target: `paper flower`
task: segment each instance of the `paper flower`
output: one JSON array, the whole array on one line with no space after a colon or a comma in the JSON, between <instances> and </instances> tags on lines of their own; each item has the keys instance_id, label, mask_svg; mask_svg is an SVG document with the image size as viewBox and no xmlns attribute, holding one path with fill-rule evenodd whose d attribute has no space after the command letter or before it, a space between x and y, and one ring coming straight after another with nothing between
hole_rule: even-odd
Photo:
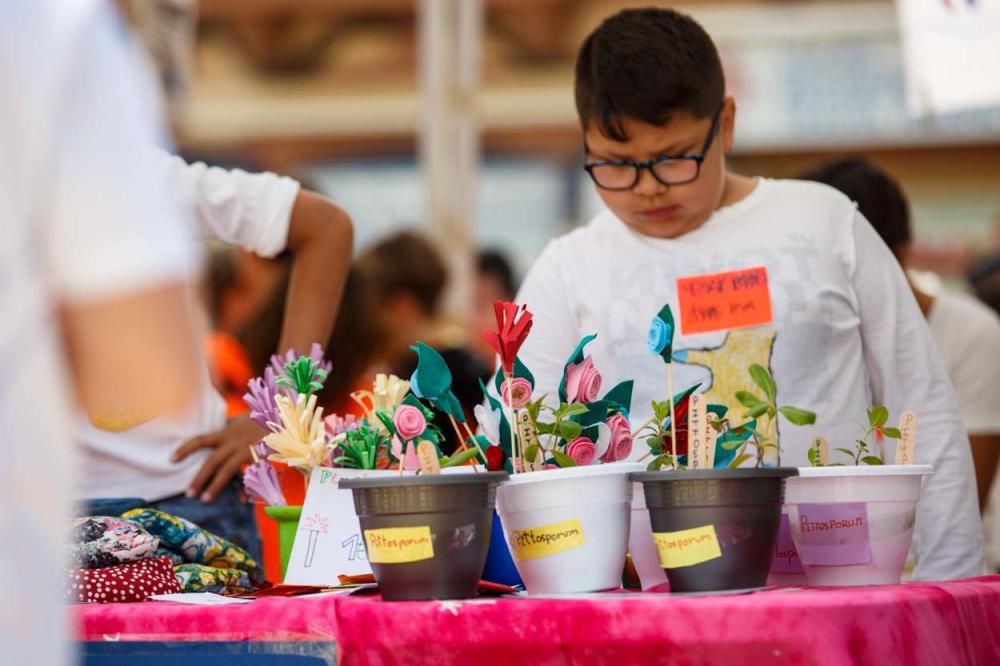
<instances>
[{"instance_id":1,"label":"paper flower","mask_svg":"<svg viewBox=\"0 0 1000 666\"><path fill-rule=\"evenodd\" d=\"M270 360L270 366L278 384L286 389L289 396L294 399L298 393L312 393L321 389L333 365L324 359L322 346L314 342L311 346L309 356L300 355L294 350L288 350L283 357L277 354L273 355ZM296 376L292 376L289 372L289 365L291 365Z\"/></svg>"},{"instance_id":2,"label":"paper flower","mask_svg":"<svg viewBox=\"0 0 1000 666\"><path fill-rule=\"evenodd\" d=\"M410 388L410 383L394 375L377 374L373 392L374 410L382 410L391 413L404 399Z\"/></svg>"},{"instance_id":3,"label":"paper flower","mask_svg":"<svg viewBox=\"0 0 1000 666\"><path fill-rule=\"evenodd\" d=\"M420 463L416 451L416 446L411 444L406 447L405 459L403 462L403 469L408 470L420 469ZM403 443L397 437L393 437L391 445L393 455L398 460L402 457Z\"/></svg>"},{"instance_id":4,"label":"paper flower","mask_svg":"<svg viewBox=\"0 0 1000 666\"><path fill-rule=\"evenodd\" d=\"M587 404L596 400L599 394L602 378L595 366L592 357L588 356L581 363L569 365L566 370L566 381L567 401Z\"/></svg>"},{"instance_id":5,"label":"paper flower","mask_svg":"<svg viewBox=\"0 0 1000 666\"><path fill-rule=\"evenodd\" d=\"M531 329L532 323L532 314L523 306L519 307L516 303L497 301L494 305L497 327L497 331L483 331L483 337L499 356L501 361L501 366L505 376L511 376L515 358Z\"/></svg>"},{"instance_id":6,"label":"paper flower","mask_svg":"<svg viewBox=\"0 0 1000 666\"><path fill-rule=\"evenodd\" d=\"M474 408L474 415L481 431L491 445L498 445L500 442L500 425L499 418L493 410L489 409L482 405L476 405Z\"/></svg>"},{"instance_id":7,"label":"paper flower","mask_svg":"<svg viewBox=\"0 0 1000 666\"><path fill-rule=\"evenodd\" d=\"M275 397L280 394L273 369L269 367L264 370L263 377L252 378L248 383L248 392L243 397L244 402L250 409L250 418L264 429L273 432L278 428L279 417Z\"/></svg>"},{"instance_id":8,"label":"paper flower","mask_svg":"<svg viewBox=\"0 0 1000 666\"><path fill-rule=\"evenodd\" d=\"M501 395L505 404L510 404L513 409L521 409L531 399L532 391L532 385L527 379L521 378L514 378L509 380L504 381L501 388Z\"/></svg>"},{"instance_id":9,"label":"paper flower","mask_svg":"<svg viewBox=\"0 0 1000 666\"><path fill-rule=\"evenodd\" d=\"M393 415L393 424L399 437L405 440L412 440L421 435L427 429L427 422L421 410L413 406L404 404L397 407Z\"/></svg>"},{"instance_id":10,"label":"paper flower","mask_svg":"<svg viewBox=\"0 0 1000 666\"><path fill-rule=\"evenodd\" d=\"M243 479L244 487L251 500L269 506L286 506L287 502L282 492L275 469L271 464L264 460L260 460L248 466L244 472Z\"/></svg>"},{"instance_id":11,"label":"paper flower","mask_svg":"<svg viewBox=\"0 0 1000 666\"><path fill-rule=\"evenodd\" d=\"M269 447L266 444L263 440L260 440L251 447L255 456L255 460L266 460L274 451Z\"/></svg>"},{"instance_id":12,"label":"paper flower","mask_svg":"<svg viewBox=\"0 0 1000 666\"><path fill-rule=\"evenodd\" d=\"M633 442L629 421L620 414L614 414L605 422L610 431L610 440L607 449L600 458L600 462L607 463L625 460L631 454Z\"/></svg>"},{"instance_id":13,"label":"paper flower","mask_svg":"<svg viewBox=\"0 0 1000 666\"><path fill-rule=\"evenodd\" d=\"M267 435L263 442L274 451L267 459L276 462L281 462L306 472L325 463L330 451L322 418L322 409L316 406L317 399L315 395L299 394L294 403L286 396L279 395L276 399L280 416L281 428L278 432Z\"/></svg>"},{"instance_id":14,"label":"paper flower","mask_svg":"<svg viewBox=\"0 0 1000 666\"><path fill-rule=\"evenodd\" d=\"M358 429L359 423L354 415L348 415L345 417L335 414L331 414L324 419L324 423L327 433L333 436L341 435L348 431L353 431Z\"/></svg>"},{"instance_id":15,"label":"paper flower","mask_svg":"<svg viewBox=\"0 0 1000 666\"><path fill-rule=\"evenodd\" d=\"M592 464L596 456L597 450L596 444L589 438L580 436L570 442L566 449L566 455L570 457L578 466L584 466Z\"/></svg>"},{"instance_id":16,"label":"paper flower","mask_svg":"<svg viewBox=\"0 0 1000 666\"><path fill-rule=\"evenodd\" d=\"M506 457L502 449L498 446L490 446L486 449L487 469L490 471L503 471L505 459Z\"/></svg>"},{"instance_id":17,"label":"paper flower","mask_svg":"<svg viewBox=\"0 0 1000 666\"><path fill-rule=\"evenodd\" d=\"M452 374L444 359L436 350L421 342L419 342L409 348L417 353L418 359L417 367L412 374L410 380L410 389L419 398L428 400L437 409L453 417L459 422L465 423L465 415L460 403L452 391Z\"/></svg>"},{"instance_id":18,"label":"paper flower","mask_svg":"<svg viewBox=\"0 0 1000 666\"><path fill-rule=\"evenodd\" d=\"M661 356L666 363L671 363L673 359L673 339L675 331L675 323L670 306L665 304L651 322L647 337L647 345L650 351Z\"/></svg>"}]
</instances>

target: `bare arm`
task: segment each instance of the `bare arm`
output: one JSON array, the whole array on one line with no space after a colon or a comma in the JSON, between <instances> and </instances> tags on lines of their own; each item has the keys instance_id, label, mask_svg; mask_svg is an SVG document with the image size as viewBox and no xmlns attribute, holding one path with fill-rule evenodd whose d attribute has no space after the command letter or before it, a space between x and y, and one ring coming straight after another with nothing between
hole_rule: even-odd
<instances>
[{"instance_id":1,"label":"bare arm","mask_svg":"<svg viewBox=\"0 0 1000 666\"><path fill-rule=\"evenodd\" d=\"M989 498L997 466L1000 461L1000 434L991 434L987 435L970 435L970 440L978 490L980 513L984 510Z\"/></svg>"}]
</instances>

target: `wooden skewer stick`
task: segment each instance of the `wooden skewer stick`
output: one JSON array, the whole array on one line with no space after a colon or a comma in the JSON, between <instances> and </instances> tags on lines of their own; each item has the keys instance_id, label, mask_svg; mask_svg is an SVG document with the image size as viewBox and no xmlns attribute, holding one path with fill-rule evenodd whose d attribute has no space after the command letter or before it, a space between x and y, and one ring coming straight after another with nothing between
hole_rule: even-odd
<instances>
[{"instance_id":1,"label":"wooden skewer stick","mask_svg":"<svg viewBox=\"0 0 1000 666\"><path fill-rule=\"evenodd\" d=\"M677 444L674 399L674 392L672 374L672 363L667 363L668 390L669 394L669 407L671 422L671 446L672 466L673 470L677 471Z\"/></svg>"}]
</instances>

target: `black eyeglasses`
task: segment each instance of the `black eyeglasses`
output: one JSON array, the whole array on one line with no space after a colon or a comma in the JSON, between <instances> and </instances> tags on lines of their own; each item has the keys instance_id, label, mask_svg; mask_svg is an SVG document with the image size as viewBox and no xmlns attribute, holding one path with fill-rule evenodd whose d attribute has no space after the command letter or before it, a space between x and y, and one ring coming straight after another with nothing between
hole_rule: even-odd
<instances>
[{"instance_id":1,"label":"black eyeglasses","mask_svg":"<svg viewBox=\"0 0 1000 666\"><path fill-rule=\"evenodd\" d=\"M639 181L642 170L648 169L657 181L664 185L680 185L692 182L698 178L701 165L710 149L718 130L721 113L724 107L720 107L714 116L705 142L700 152L676 157L665 156L644 161L624 160L616 160L589 162L584 165L584 169L598 187L606 190L621 191L632 189Z\"/></svg>"}]
</instances>

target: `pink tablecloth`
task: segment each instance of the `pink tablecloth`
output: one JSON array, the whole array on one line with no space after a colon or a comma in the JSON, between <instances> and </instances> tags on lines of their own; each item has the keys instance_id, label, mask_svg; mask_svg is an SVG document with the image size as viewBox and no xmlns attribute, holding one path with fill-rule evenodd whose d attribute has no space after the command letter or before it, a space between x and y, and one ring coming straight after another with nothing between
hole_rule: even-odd
<instances>
[{"instance_id":1,"label":"pink tablecloth","mask_svg":"<svg viewBox=\"0 0 1000 666\"><path fill-rule=\"evenodd\" d=\"M745 595L682 597L658 594L605 594L598 598L484 599L461 602L384 603L377 598L333 596L259 600L248 605L207 608L164 603L78 607L81 640L269 640L334 639L341 664L552 664L667 662L678 665L751 663L755 664L1000 664L1000 575L945 583L847 589L777 589Z\"/></svg>"}]
</instances>

